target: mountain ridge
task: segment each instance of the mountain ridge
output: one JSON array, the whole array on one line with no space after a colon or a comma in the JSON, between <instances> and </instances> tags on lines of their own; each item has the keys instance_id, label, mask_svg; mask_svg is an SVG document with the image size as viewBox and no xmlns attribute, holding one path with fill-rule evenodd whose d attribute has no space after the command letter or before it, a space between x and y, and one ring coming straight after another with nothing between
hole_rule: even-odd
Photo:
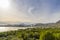
<instances>
[{"instance_id":1,"label":"mountain ridge","mask_svg":"<svg viewBox=\"0 0 60 40\"><path fill-rule=\"evenodd\" d=\"M11 27L9 26L20 27L36 27L39 26L37 27L41 26L43 27L44 25L44 27L51 26L58 26L59 25L60 27L60 20L55 23L31 23L27 22L23 23L22 22L20 23L16 23L12 24L14 23L10 24L12 23L8 24L10 23L0 22L0 26L6 26Z\"/></svg>"}]
</instances>

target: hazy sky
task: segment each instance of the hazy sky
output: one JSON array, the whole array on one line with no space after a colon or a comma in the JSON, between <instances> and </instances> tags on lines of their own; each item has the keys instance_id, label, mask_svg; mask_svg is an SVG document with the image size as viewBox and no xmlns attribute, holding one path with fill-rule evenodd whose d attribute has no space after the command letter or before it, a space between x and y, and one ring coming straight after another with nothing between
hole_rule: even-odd
<instances>
[{"instance_id":1,"label":"hazy sky","mask_svg":"<svg viewBox=\"0 0 60 40\"><path fill-rule=\"evenodd\" d=\"M38 22L42 23L51 22L55 22L59 20L60 20L60 0L0 0L0 21L5 22L32 22L33 23Z\"/></svg>"}]
</instances>

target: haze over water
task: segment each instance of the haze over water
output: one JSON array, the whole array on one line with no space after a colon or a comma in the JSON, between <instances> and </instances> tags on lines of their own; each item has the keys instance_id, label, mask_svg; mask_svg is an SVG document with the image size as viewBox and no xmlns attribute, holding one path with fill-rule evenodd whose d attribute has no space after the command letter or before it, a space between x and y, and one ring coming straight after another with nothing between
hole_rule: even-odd
<instances>
[{"instance_id":1,"label":"haze over water","mask_svg":"<svg viewBox=\"0 0 60 40\"><path fill-rule=\"evenodd\" d=\"M23 29L32 28L34 27L0 27L0 32L4 32L14 30Z\"/></svg>"}]
</instances>

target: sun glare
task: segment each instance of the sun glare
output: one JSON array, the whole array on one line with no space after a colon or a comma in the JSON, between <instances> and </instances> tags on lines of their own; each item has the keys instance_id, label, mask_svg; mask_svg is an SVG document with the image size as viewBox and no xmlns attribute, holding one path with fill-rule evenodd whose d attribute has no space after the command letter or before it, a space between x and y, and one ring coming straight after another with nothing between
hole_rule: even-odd
<instances>
[{"instance_id":1,"label":"sun glare","mask_svg":"<svg viewBox=\"0 0 60 40\"><path fill-rule=\"evenodd\" d=\"M10 4L9 0L0 0L0 8L4 8L2 9L6 8L7 9L8 8Z\"/></svg>"},{"instance_id":2,"label":"sun glare","mask_svg":"<svg viewBox=\"0 0 60 40\"><path fill-rule=\"evenodd\" d=\"M0 27L0 32L4 31L5 29L6 31L5 27Z\"/></svg>"}]
</instances>

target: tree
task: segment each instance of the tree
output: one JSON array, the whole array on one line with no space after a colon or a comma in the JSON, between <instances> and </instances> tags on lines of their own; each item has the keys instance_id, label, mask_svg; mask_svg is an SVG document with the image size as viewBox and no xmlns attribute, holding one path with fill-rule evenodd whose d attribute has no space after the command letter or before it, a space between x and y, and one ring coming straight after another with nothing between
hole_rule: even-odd
<instances>
[{"instance_id":1,"label":"tree","mask_svg":"<svg viewBox=\"0 0 60 40\"><path fill-rule=\"evenodd\" d=\"M54 38L53 33L47 32L49 33L45 34L45 37L44 35L43 40L55 40L55 36Z\"/></svg>"}]
</instances>

